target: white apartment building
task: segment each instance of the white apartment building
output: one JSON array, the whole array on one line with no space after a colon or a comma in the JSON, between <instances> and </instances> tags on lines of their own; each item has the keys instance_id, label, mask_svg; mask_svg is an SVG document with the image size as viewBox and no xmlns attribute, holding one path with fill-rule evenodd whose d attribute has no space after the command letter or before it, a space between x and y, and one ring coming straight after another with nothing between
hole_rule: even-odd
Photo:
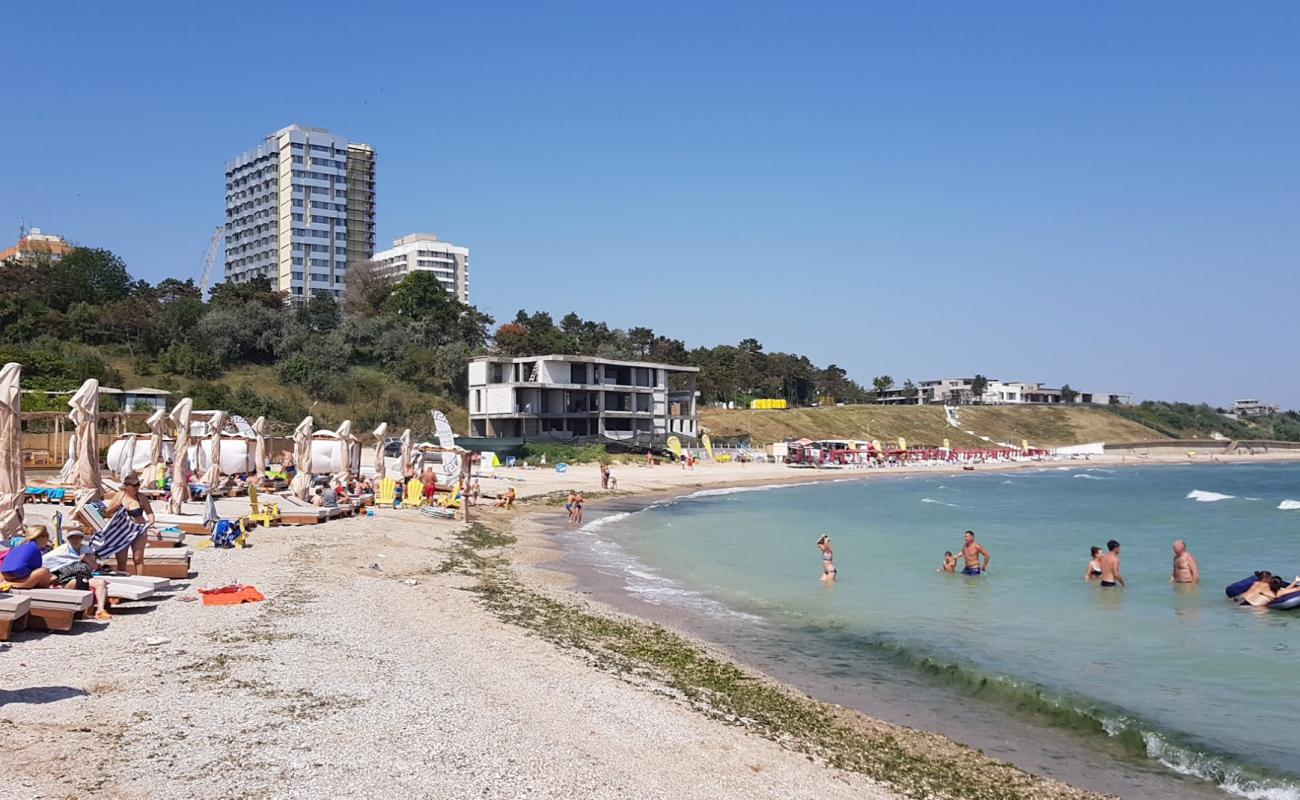
<instances>
[{"instance_id":1,"label":"white apartment building","mask_svg":"<svg viewBox=\"0 0 1300 800\"><path fill-rule=\"evenodd\" d=\"M392 248L375 254L373 258L377 274L399 281L411 272L424 271L434 274L450 295L463 303L469 304L469 249L438 240L434 234L413 233L395 240Z\"/></svg>"},{"instance_id":2,"label":"white apartment building","mask_svg":"<svg viewBox=\"0 0 1300 800\"><path fill-rule=\"evenodd\" d=\"M345 291L347 265L370 260L374 253L375 205L374 195L375 153L369 145L353 143L324 129L291 125L267 136L260 145L234 158L226 164L226 209L224 267L226 278L239 283L255 277L267 277L278 291L288 292L290 303L298 304L322 291L338 297Z\"/></svg>"},{"instance_id":3,"label":"white apartment building","mask_svg":"<svg viewBox=\"0 0 1300 800\"><path fill-rule=\"evenodd\" d=\"M1040 383L1005 381L989 378L982 394L977 398L973 388L975 379L971 378L945 378L922 381L909 393L898 386L880 394L876 401L885 404L926 404L965 405L975 403L990 405L1019 404L1061 404L1065 402L1060 388L1049 388ZM1120 405L1129 403L1132 397L1125 393L1099 393L1077 390L1073 404L1092 405Z\"/></svg>"},{"instance_id":4,"label":"white apartment building","mask_svg":"<svg viewBox=\"0 0 1300 800\"><path fill-rule=\"evenodd\" d=\"M560 439L595 437L659 445L671 434L691 441L699 436L697 376L699 368L646 362L622 361L575 355L548 355L517 358L489 356L472 359L468 366L470 436L482 437L550 437ZM676 375L682 386L669 389L670 376Z\"/></svg>"}]
</instances>

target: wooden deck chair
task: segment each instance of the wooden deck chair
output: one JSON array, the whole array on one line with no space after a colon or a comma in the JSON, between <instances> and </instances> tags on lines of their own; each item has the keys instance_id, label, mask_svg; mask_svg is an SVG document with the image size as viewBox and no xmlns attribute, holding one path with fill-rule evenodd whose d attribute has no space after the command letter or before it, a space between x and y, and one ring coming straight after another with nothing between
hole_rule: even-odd
<instances>
[{"instance_id":1,"label":"wooden deck chair","mask_svg":"<svg viewBox=\"0 0 1300 800\"><path fill-rule=\"evenodd\" d=\"M376 505L393 507L396 493L396 481L392 478L386 477L379 482L377 489Z\"/></svg>"},{"instance_id":2,"label":"wooden deck chair","mask_svg":"<svg viewBox=\"0 0 1300 800\"><path fill-rule=\"evenodd\" d=\"M419 508L425 505L424 488L424 483L417 478L413 477L407 482L403 497L403 502L402 504L404 508Z\"/></svg>"},{"instance_id":3,"label":"wooden deck chair","mask_svg":"<svg viewBox=\"0 0 1300 800\"><path fill-rule=\"evenodd\" d=\"M279 521L281 516L279 506L274 503L259 503L259 495L256 487L250 484L248 488L248 493L250 504L250 513L247 518L251 524L260 522L268 527Z\"/></svg>"}]
</instances>

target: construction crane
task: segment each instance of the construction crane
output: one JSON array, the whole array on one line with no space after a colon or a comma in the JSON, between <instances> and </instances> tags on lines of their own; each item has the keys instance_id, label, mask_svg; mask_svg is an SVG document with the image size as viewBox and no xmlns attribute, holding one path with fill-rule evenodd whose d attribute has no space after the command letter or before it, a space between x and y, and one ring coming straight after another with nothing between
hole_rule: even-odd
<instances>
[{"instance_id":1,"label":"construction crane","mask_svg":"<svg viewBox=\"0 0 1300 800\"><path fill-rule=\"evenodd\" d=\"M222 246L223 234L223 226L217 226L213 230L207 252L202 263L199 286L202 298L207 292L211 279L211 275Z\"/></svg>"}]
</instances>

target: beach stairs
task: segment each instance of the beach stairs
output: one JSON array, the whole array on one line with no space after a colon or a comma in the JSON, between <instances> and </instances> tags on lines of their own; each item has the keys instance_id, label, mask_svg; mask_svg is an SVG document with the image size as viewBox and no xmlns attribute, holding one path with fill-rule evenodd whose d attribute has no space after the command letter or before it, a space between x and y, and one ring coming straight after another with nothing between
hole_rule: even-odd
<instances>
[{"instance_id":1,"label":"beach stairs","mask_svg":"<svg viewBox=\"0 0 1300 800\"><path fill-rule=\"evenodd\" d=\"M27 628L55 632L66 632L71 630L76 619L85 615L93 604L93 592L70 589L14 589L11 594L29 599L27 619Z\"/></svg>"},{"instance_id":2,"label":"beach stairs","mask_svg":"<svg viewBox=\"0 0 1300 800\"><path fill-rule=\"evenodd\" d=\"M12 631L21 631L26 629L30 607L30 599L26 597L12 594L0 594L0 641L8 641Z\"/></svg>"}]
</instances>

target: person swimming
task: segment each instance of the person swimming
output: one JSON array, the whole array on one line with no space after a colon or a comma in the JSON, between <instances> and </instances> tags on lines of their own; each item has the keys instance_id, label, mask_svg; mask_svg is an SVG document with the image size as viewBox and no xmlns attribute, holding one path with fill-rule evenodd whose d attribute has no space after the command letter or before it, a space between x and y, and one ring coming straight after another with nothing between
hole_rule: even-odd
<instances>
[{"instance_id":1,"label":"person swimming","mask_svg":"<svg viewBox=\"0 0 1300 800\"><path fill-rule=\"evenodd\" d=\"M944 573L955 573L957 560L955 555L950 551L945 551L942 565L937 571Z\"/></svg>"},{"instance_id":2,"label":"person swimming","mask_svg":"<svg viewBox=\"0 0 1300 800\"><path fill-rule=\"evenodd\" d=\"M837 576L837 569L833 562L833 552L831 546L829 534L823 534L817 541L817 547L822 553L823 574L821 579L824 581L833 581Z\"/></svg>"},{"instance_id":3,"label":"person swimming","mask_svg":"<svg viewBox=\"0 0 1300 800\"><path fill-rule=\"evenodd\" d=\"M1084 580L1090 582L1100 579L1103 573L1099 558L1102 551L1100 547L1092 546L1090 549L1091 558L1085 571Z\"/></svg>"}]
</instances>

